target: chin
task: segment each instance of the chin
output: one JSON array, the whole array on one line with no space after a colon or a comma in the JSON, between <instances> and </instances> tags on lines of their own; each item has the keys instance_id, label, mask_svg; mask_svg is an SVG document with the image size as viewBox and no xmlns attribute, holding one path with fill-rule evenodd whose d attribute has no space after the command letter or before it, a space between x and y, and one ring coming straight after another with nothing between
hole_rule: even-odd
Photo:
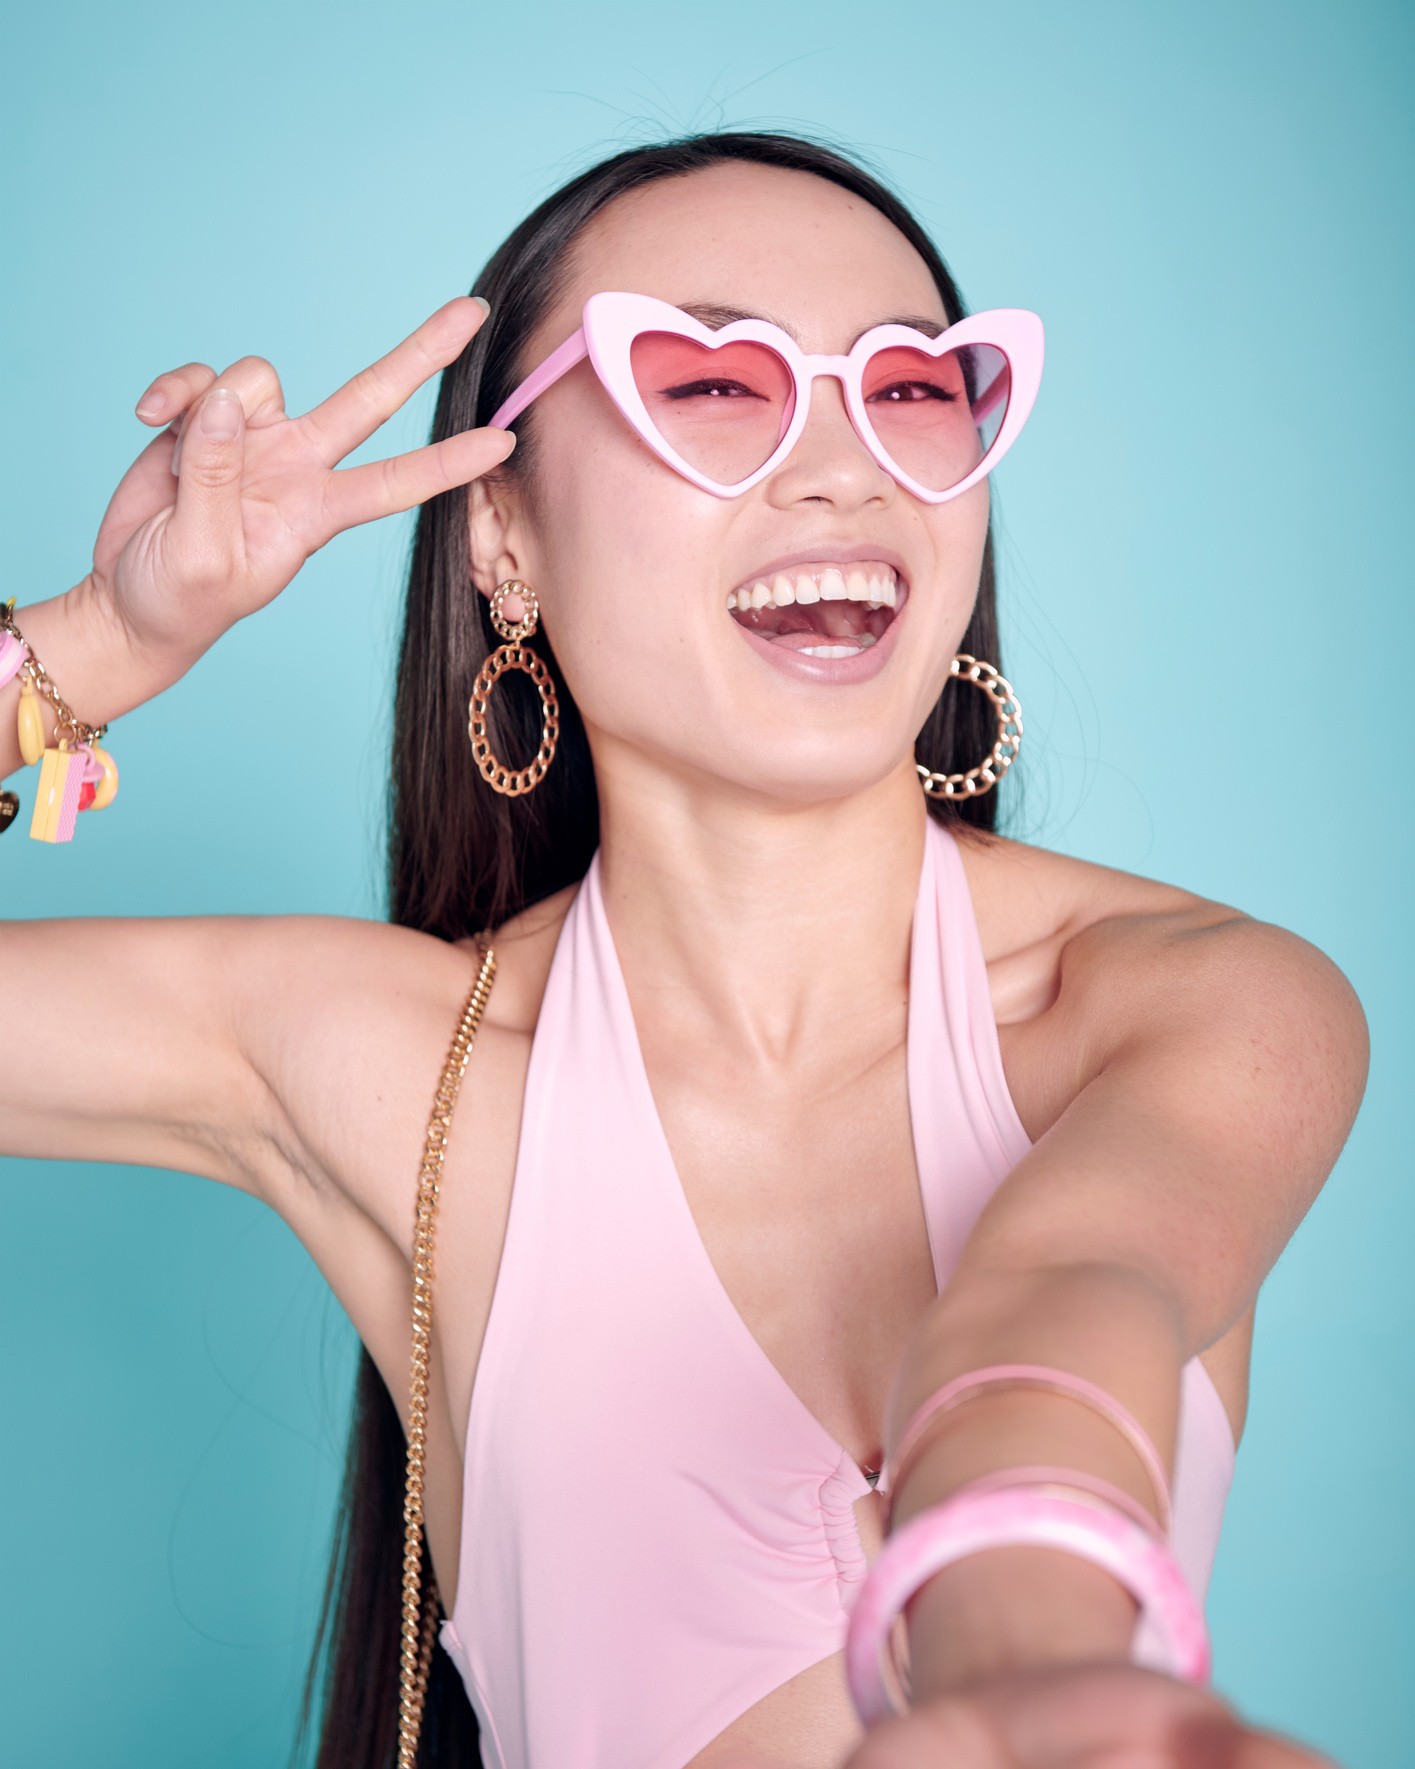
<instances>
[{"instance_id":1,"label":"chin","mask_svg":"<svg viewBox=\"0 0 1415 1769\"><path fill-rule=\"evenodd\" d=\"M774 758L771 767L761 767L759 757L744 759L742 767L720 775L726 785L743 788L762 798L779 802L783 808L803 808L856 797L887 787L899 773L904 763L899 751L869 754L870 745L842 748L837 737L827 753L793 759ZM907 764L912 768L912 749ZM719 771L724 758L718 758Z\"/></svg>"}]
</instances>

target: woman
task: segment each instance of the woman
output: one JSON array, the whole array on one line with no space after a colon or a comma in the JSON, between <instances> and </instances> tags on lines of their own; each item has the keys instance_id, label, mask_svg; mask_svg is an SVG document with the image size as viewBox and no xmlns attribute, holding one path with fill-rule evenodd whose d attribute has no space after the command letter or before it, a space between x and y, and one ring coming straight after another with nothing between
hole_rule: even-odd
<instances>
[{"instance_id":1,"label":"woman","mask_svg":"<svg viewBox=\"0 0 1415 1769\"><path fill-rule=\"evenodd\" d=\"M446 1615L423 1727L423 1761L474 1761L468 1692L488 1764L663 1769L728 1765L1303 1764L1307 1753L1249 1731L1197 1685L1131 1662L1140 1595L1146 1628L1180 1623L1091 1550L1104 1531L1204 1584L1243 1415L1255 1294L1343 1144L1365 1074L1363 1020L1345 981L1303 942L1187 893L997 839L990 783L1021 730L1005 686L958 657L998 666L986 474L1026 412L1040 339L1026 315L968 321L942 260L901 205L849 161L790 137L718 136L620 155L564 187L513 234L463 300L310 415L288 421L274 370L256 359L160 377L138 409L164 432L123 481L83 586L15 615L29 647L82 718L108 719L162 690L342 526L422 502L397 687L391 926L313 919L10 926L1 946L9 989L34 1005L23 1043L7 1026L5 1152L166 1165L246 1188L282 1213L335 1289L367 1348L336 1569L322 1763L384 1765L394 1755L403 1465L419 1154L438 1066L490 944L497 964L441 1173L424 1487L428 1571ZM860 1730L841 1660L847 1612L893 1613L866 1561L958 1523L968 1503L993 1520L980 1548L908 1586L909 1713ZM431 450L341 475L331 469L428 375L446 364ZM94 1057L77 1096L56 1085L33 1017L88 1026ZM1090 1548L1062 1552L997 1521L1016 1506L1071 1518ZM0 705L0 768L15 767L13 682Z\"/></svg>"}]
</instances>

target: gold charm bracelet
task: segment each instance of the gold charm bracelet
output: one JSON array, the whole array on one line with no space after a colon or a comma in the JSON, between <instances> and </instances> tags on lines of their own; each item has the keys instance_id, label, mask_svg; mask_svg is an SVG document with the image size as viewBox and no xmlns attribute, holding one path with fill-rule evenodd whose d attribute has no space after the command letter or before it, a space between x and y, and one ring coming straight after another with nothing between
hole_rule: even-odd
<instances>
[{"instance_id":1,"label":"gold charm bracelet","mask_svg":"<svg viewBox=\"0 0 1415 1769\"><path fill-rule=\"evenodd\" d=\"M80 720L60 694L46 671L14 621L15 598L0 605L0 628L25 648L28 655L18 672L21 678L50 705L56 714L57 724L56 736L65 732L75 744L91 744L101 739L107 733L107 723L92 727Z\"/></svg>"},{"instance_id":2,"label":"gold charm bracelet","mask_svg":"<svg viewBox=\"0 0 1415 1769\"><path fill-rule=\"evenodd\" d=\"M15 599L0 603L0 688L18 675L21 688L18 715L18 741L26 765L41 764L40 785L30 833L33 838L49 842L71 841L77 812L107 807L118 791L118 771L110 755L96 746L107 731L107 723L91 726L79 718L61 695L14 620ZM0 792L0 834L15 820L20 799L11 791ZM46 743L39 698L51 705L56 717L55 743Z\"/></svg>"}]
</instances>

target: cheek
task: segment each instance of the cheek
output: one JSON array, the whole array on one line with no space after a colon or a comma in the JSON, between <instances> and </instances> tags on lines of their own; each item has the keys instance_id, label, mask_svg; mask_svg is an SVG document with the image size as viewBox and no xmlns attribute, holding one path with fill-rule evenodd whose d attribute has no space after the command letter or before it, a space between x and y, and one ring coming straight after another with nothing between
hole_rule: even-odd
<instances>
[{"instance_id":1,"label":"cheek","mask_svg":"<svg viewBox=\"0 0 1415 1769\"><path fill-rule=\"evenodd\" d=\"M956 643L966 629L978 591L989 522L990 504L987 482L982 482L960 497L934 509L930 516L935 564L937 622Z\"/></svg>"},{"instance_id":2,"label":"cheek","mask_svg":"<svg viewBox=\"0 0 1415 1769\"><path fill-rule=\"evenodd\" d=\"M582 713L593 723L611 723L639 698L625 691L625 680L642 684L646 674L689 666L712 596L731 507L702 493L668 470L631 434L607 436L600 425L583 431L569 425L541 442L537 464L538 485L531 559L550 637Z\"/></svg>"},{"instance_id":3,"label":"cheek","mask_svg":"<svg viewBox=\"0 0 1415 1769\"><path fill-rule=\"evenodd\" d=\"M980 564L987 535L990 511L989 481L984 480L963 495L938 508L938 514L945 527L948 551L957 557L960 563L965 559L971 563L975 575Z\"/></svg>"}]
</instances>

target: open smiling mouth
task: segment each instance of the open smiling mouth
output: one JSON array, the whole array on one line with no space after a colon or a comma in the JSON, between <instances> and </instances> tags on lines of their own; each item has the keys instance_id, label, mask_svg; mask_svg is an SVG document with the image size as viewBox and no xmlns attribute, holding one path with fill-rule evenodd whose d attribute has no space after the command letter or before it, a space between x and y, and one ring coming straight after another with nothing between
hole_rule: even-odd
<instances>
[{"instance_id":1,"label":"open smiling mouth","mask_svg":"<svg viewBox=\"0 0 1415 1769\"><path fill-rule=\"evenodd\" d=\"M803 565L746 583L730 593L726 604L736 622L765 640L812 657L827 659L849 658L877 643L894 619L907 594L892 567L879 562L864 562L845 566Z\"/></svg>"}]
</instances>

